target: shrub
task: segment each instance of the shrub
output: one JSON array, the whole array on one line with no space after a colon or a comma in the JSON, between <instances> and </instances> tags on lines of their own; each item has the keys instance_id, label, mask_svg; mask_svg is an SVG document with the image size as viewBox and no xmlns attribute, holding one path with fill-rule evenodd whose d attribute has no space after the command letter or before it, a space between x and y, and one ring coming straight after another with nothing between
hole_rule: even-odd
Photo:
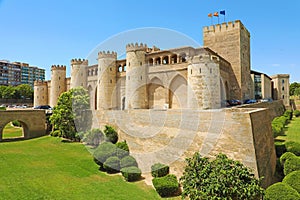
<instances>
[{"instance_id":1,"label":"shrub","mask_svg":"<svg viewBox=\"0 0 300 200\"><path fill-rule=\"evenodd\" d=\"M50 134L51 136L56 137L61 137L62 135L61 131L59 130L54 130L56 131L52 131Z\"/></svg>"},{"instance_id":2,"label":"shrub","mask_svg":"<svg viewBox=\"0 0 300 200\"><path fill-rule=\"evenodd\" d=\"M284 112L284 116L288 118L290 120L292 120L293 115L293 111L291 110L287 110Z\"/></svg>"},{"instance_id":3,"label":"shrub","mask_svg":"<svg viewBox=\"0 0 300 200\"><path fill-rule=\"evenodd\" d=\"M284 199L293 200L298 200L300 197L300 196L297 191L288 185L284 183L278 182L280 183L276 183L267 188L265 194L265 199L268 200L286 200Z\"/></svg>"},{"instance_id":4,"label":"shrub","mask_svg":"<svg viewBox=\"0 0 300 200\"><path fill-rule=\"evenodd\" d=\"M298 110L294 110L293 112L295 116L295 117L299 117L300 115L300 111Z\"/></svg>"},{"instance_id":5,"label":"shrub","mask_svg":"<svg viewBox=\"0 0 300 200\"><path fill-rule=\"evenodd\" d=\"M122 141L124 142L117 142L116 145L117 147L124 150L129 152L129 148L126 141Z\"/></svg>"},{"instance_id":6,"label":"shrub","mask_svg":"<svg viewBox=\"0 0 300 200\"><path fill-rule=\"evenodd\" d=\"M152 177L162 177L168 174L169 172L169 166L159 163L157 163L151 166L151 171Z\"/></svg>"},{"instance_id":7,"label":"shrub","mask_svg":"<svg viewBox=\"0 0 300 200\"><path fill-rule=\"evenodd\" d=\"M103 133L100 129L93 129L89 131L88 131L84 134L83 141L84 142L89 145L96 146L98 146L102 141L103 143L104 138L104 134Z\"/></svg>"},{"instance_id":8,"label":"shrub","mask_svg":"<svg viewBox=\"0 0 300 200\"><path fill-rule=\"evenodd\" d=\"M290 159L294 157L296 157L296 155L291 152L287 152L283 154L280 158L280 162L281 166L284 166L285 161Z\"/></svg>"},{"instance_id":9,"label":"shrub","mask_svg":"<svg viewBox=\"0 0 300 200\"><path fill-rule=\"evenodd\" d=\"M291 152L298 156L300 156L300 143L295 142L291 141L287 141L289 142L285 142L286 150L289 152Z\"/></svg>"},{"instance_id":10,"label":"shrub","mask_svg":"<svg viewBox=\"0 0 300 200\"><path fill-rule=\"evenodd\" d=\"M280 135L282 135L284 131L283 130L283 126L280 124L272 123L272 127L273 137L275 138Z\"/></svg>"},{"instance_id":11,"label":"shrub","mask_svg":"<svg viewBox=\"0 0 300 200\"><path fill-rule=\"evenodd\" d=\"M140 179L141 177L141 171L138 167L134 166L129 167L121 168L121 171L122 175L125 179L125 180L130 182L132 181L136 181Z\"/></svg>"},{"instance_id":12,"label":"shrub","mask_svg":"<svg viewBox=\"0 0 300 200\"><path fill-rule=\"evenodd\" d=\"M118 135L114 128L110 126L107 126L106 124L104 132L105 134L105 140L114 144L118 141Z\"/></svg>"},{"instance_id":13,"label":"shrub","mask_svg":"<svg viewBox=\"0 0 300 200\"><path fill-rule=\"evenodd\" d=\"M120 168L132 167L133 166L138 167L138 165L135 158L131 156L127 156L123 158L120 160Z\"/></svg>"},{"instance_id":14,"label":"shrub","mask_svg":"<svg viewBox=\"0 0 300 200\"><path fill-rule=\"evenodd\" d=\"M284 175L286 176L290 173L294 171L300 170L300 157L293 157L285 161L284 166Z\"/></svg>"},{"instance_id":15,"label":"shrub","mask_svg":"<svg viewBox=\"0 0 300 200\"><path fill-rule=\"evenodd\" d=\"M283 154L286 152L286 147L284 143L282 142L280 142L276 141L275 144L275 148L276 154L278 158Z\"/></svg>"},{"instance_id":16,"label":"shrub","mask_svg":"<svg viewBox=\"0 0 300 200\"><path fill-rule=\"evenodd\" d=\"M124 142L120 142L116 143L117 150L116 151L116 155L121 159L129 155L129 149L127 144L126 141L122 141Z\"/></svg>"},{"instance_id":17,"label":"shrub","mask_svg":"<svg viewBox=\"0 0 300 200\"><path fill-rule=\"evenodd\" d=\"M118 157L114 156L113 157L109 157L103 164L103 166L104 170L105 170L110 173L112 173L119 172L120 170L120 159Z\"/></svg>"},{"instance_id":18,"label":"shrub","mask_svg":"<svg viewBox=\"0 0 300 200\"><path fill-rule=\"evenodd\" d=\"M161 197L167 197L175 195L178 191L179 187L179 184L177 179L175 175L171 174L169 174L163 177L157 177L153 179L152 180L153 185L158 193Z\"/></svg>"},{"instance_id":19,"label":"shrub","mask_svg":"<svg viewBox=\"0 0 300 200\"><path fill-rule=\"evenodd\" d=\"M110 157L115 156L116 150L116 146L113 144L109 142L103 142L105 143L101 143L96 149L93 155L94 157L94 161L101 167L102 167L104 162Z\"/></svg>"},{"instance_id":20,"label":"shrub","mask_svg":"<svg viewBox=\"0 0 300 200\"><path fill-rule=\"evenodd\" d=\"M2 106L0 106L0 110L6 110L6 107Z\"/></svg>"},{"instance_id":21,"label":"shrub","mask_svg":"<svg viewBox=\"0 0 300 200\"><path fill-rule=\"evenodd\" d=\"M284 178L282 182L287 184L296 190L297 190L298 193L300 193L300 171L298 170L299 171L295 171L290 173L285 177Z\"/></svg>"},{"instance_id":22,"label":"shrub","mask_svg":"<svg viewBox=\"0 0 300 200\"><path fill-rule=\"evenodd\" d=\"M21 127L21 123L17 120L13 120L15 121L12 121L13 126L17 127Z\"/></svg>"}]
</instances>

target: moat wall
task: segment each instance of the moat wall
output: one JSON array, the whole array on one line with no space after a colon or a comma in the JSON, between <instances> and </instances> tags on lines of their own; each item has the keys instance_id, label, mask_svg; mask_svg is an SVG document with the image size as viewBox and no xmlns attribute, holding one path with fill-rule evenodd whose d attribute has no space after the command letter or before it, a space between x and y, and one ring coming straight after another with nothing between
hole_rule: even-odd
<instances>
[{"instance_id":1,"label":"moat wall","mask_svg":"<svg viewBox=\"0 0 300 200\"><path fill-rule=\"evenodd\" d=\"M143 173L149 172L152 164L159 162L170 165L170 171L179 177L182 175L185 164L185 158L192 156L194 152L200 151L201 155L210 157L215 155L220 152L224 153L233 159L239 160L252 169L254 174L258 177L264 177L263 184L264 188L273 182L272 178L275 172L276 159L273 136L271 126L271 116L276 112L266 108L226 108L228 109L208 110L149 110L105 111L94 111L94 127L102 127L108 123L118 129L120 140L126 140L129 146L132 155L136 158ZM271 108L276 106L278 102L268 104Z\"/></svg>"}]
</instances>

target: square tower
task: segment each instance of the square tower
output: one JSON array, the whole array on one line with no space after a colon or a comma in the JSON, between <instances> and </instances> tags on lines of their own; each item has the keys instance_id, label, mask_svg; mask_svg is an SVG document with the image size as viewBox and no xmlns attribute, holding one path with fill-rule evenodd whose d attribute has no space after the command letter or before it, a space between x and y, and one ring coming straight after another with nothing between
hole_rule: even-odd
<instances>
[{"instance_id":1,"label":"square tower","mask_svg":"<svg viewBox=\"0 0 300 200\"><path fill-rule=\"evenodd\" d=\"M271 76L272 80L273 98L274 100L278 100L282 99L285 106L290 106L289 86L290 85L289 80L289 74L279 74Z\"/></svg>"},{"instance_id":2,"label":"square tower","mask_svg":"<svg viewBox=\"0 0 300 200\"><path fill-rule=\"evenodd\" d=\"M234 98L243 100L248 99L253 97L253 88L251 79L250 66L250 33L239 20L235 20L237 21L219 24L203 28L203 45L210 48L228 61L231 65L233 72L230 79L231 83L237 82L238 86L231 85L231 97Z\"/></svg>"}]
</instances>

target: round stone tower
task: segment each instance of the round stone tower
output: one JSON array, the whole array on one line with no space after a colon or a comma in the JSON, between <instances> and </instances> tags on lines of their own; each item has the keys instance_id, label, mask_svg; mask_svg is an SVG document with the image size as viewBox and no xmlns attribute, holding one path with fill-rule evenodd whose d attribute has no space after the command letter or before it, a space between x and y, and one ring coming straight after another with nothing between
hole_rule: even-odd
<instances>
[{"instance_id":1,"label":"round stone tower","mask_svg":"<svg viewBox=\"0 0 300 200\"><path fill-rule=\"evenodd\" d=\"M57 105L57 101L61 93L65 92L66 90L66 80L65 82L66 76L66 66L60 65L52 65L51 70L51 78L50 97L50 101L49 103L51 107L53 107Z\"/></svg>"},{"instance_id":2,"label":"round stone tower","mask_svg":"<svg viewBox=\"0 0 300 200\"><path fill-rule=\"evenodd\" d=\"M47 82L39 80L38 80L34 82L34 106L45 105L49 104L48 103L48 87Z\"/></svg>"},{"instance_id":3,"label":"round stone tower","mask_svg":"<svg viewBox=\"0 0 300 200\"><path fill-rule=\"evenodd\" d=\"M135 43L137 44L128 44L126 47L126 84L126 92L125 109L147 109L149 106L148 102L147 85L147 71L145 55L146 53L147 45L142 44Z\"/></svg>"},{"instance_id":4,"label":"round stone tower","mask_svg":"<svg viewBox=\"0 0 300 200\"><path fill-rule=\"evenodd\" d=\"M87 86L87 74L88 60L82 59L84 60L78 59L72 59L71 62L71 80L70 87L71 89L77 87L81 86L85 88L86 90Z\"/></svg>"},{"instance_id":5,"label":"round stone tower","mask_svg":"<svg viewBox=\"0 0 300 200\"><path fill-rule=\"evenodd\" d=\"M221 107L221 97L220 92L221 94L220 86L221 82L219 63L218 61L219 57L211 55L207 52L202 52L201 54L190 58L190 62L188 66L187 76L188 78L188 108L193 109L217 109Z\"/></svg>"},{"instance_id":6,"label":"round stone tower","mask_svg":"<svg viewBox=\"0 0 300 200\"><path fill-rule=\"evenodd\" d=\"M117 53L115 52L104 51L98 53L98 73L97 94L97 109L100 110L107 110L114 109L117 107L116 98L116 92L117 70L116 63L117 57Z\"/></svg>"}]
</instances>

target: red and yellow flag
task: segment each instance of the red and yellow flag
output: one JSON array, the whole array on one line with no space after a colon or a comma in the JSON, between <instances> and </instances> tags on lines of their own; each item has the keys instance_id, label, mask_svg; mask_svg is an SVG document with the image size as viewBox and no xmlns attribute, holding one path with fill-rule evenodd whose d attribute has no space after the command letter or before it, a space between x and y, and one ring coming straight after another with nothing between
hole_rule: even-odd
<instances>
[{"instance_id":1,"label":"red and yellow flag","mask_svg":"<svg viewBox=\"0 0 300 200\"><path fill-rule=\"evenodd\" d=\"M212 17L212 13L210 13L209 12L208 17Z\"/></svg>"},{"instance_id":2,"label":"red and yellow flag","mask_svg":"<svg viewBox=\"0 0 300 200\"><path fill-rule=\"evenodd\" d=\"M219 17L219 13L217 12L216 12L212 15L218 17Z\"/></svg>"}]
</instances>

